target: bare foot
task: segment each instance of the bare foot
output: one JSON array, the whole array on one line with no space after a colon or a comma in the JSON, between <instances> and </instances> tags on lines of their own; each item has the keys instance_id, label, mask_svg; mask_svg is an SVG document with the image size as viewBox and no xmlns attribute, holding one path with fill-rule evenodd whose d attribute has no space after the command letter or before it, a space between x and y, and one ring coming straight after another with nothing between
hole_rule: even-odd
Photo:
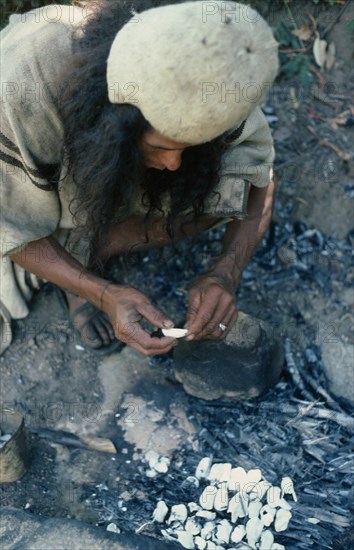
<instances>
[{"instance_id":1,"label":"bare foot","mask_svg":"<svg viewBox=\"0 0 354 550\"><path fill-rule=\"evenodd\" d=\"M112 325L107 315L85 300L70 293L66 292L66 296L71 320L76 329L80 333L83 344L90 348L99 349L110 345L116 339Z\"/></svg>"}]
</instances>

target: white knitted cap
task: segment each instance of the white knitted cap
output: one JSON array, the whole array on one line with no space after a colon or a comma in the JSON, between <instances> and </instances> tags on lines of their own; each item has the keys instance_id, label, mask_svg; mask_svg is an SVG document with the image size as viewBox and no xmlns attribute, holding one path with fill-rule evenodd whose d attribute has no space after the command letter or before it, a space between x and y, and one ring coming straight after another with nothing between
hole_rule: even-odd
<instances>
[{"instance_id":1,"label":"white knitted cap","mask_svg":"<svg viewBox=\"0 0 354 550\"><path fill-rule=\"evenodd\" d=\"M278 66L277 44L268 25L260 15L249 6L230 1L195 1L149 9L136 15L117 33L113 42L107 64L107 79L109 99L112 103L126 103L135 105L154 129L169 139L193 145L207 142L228 130L239 126L261 100L277 74Z\"/></svg>"}]
</instances>

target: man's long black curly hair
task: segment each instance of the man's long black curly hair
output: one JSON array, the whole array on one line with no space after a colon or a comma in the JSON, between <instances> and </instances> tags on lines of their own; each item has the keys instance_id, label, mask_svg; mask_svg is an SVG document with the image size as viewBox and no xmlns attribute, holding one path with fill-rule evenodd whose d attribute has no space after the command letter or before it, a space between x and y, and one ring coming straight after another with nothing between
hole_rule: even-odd
<instances>
[{"instance_id":1,"label":"man's long black curly hair","mask_svg":"<svg viewBox=\"0 0 354 550\"><path fill-rule=\"evenodd\" d=\"M157 1L137 0L133 2L101 0L94 3L96 8L93 16L86 21L82 36L73 36L73 55L61 78L71 83L60 96L59 106L64 126L64 153L68 157L70 171L78 191L71 206L78 224L92 243L92 250L97 252L111 224L123 221L129 214L129 206L140 185L144 190L144 203L148 205L148 216L161 210L161 196L168 189L171 195L171 209L168 214L166 228L173 238L174 221L179 213L188 209L197 216L203 213L205 198L212 192L219 180L221 154L224 148L224 141L222 137L202 145L190 147L183 152L181 167L176 171L148 169L143 166L139 145L143 133L151 128L137 107L130 105L111 104L108 99L106 76L106 64L111 45L118 31L132 16L131 6L138 12L157 5L175 3L171 1Z\"/></svg>"}]
</instances>

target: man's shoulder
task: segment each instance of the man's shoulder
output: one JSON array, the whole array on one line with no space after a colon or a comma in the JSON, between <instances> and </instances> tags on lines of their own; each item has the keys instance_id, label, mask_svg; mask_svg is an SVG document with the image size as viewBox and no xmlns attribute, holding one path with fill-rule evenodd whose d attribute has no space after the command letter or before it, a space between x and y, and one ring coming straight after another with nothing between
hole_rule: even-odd
<instances>
[{"instance_id":1,"label":"man's shoulder","mask_svg":"<svg viewBox=\"0 0 354 550\"><path fill-rule=\"evenodd\" d=\"M46 68L49 74L42 75L45 78L55 76L57 65L61 65L66 56L71 54L73 33L78 29L84 20L84 13L82 9L72 6L54 4L32 10L22 14L15 14L10 16L9 23L0 33L1 42L2 80L7 80L28 74L28 68L36 66Z\"/></svg>"}]
</instances>

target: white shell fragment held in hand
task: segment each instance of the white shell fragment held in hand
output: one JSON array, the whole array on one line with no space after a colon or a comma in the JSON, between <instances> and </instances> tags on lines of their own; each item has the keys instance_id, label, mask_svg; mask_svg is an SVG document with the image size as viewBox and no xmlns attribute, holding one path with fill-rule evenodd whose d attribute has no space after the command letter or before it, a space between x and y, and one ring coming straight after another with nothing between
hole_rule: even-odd
<instances>
[{"instance_id":1,"label":"white shell fragment held in hand","mask_svg":"<svg viewBox=\"0 0 354 550\"><path fill-rule=\"evenodd\" d=\"M186 336L188 331L187 329L177 328L166 328L168 329L162 328L164 329L161 329L164 336L176 338L182 338Z\"/></svg>"}]
</instances>

